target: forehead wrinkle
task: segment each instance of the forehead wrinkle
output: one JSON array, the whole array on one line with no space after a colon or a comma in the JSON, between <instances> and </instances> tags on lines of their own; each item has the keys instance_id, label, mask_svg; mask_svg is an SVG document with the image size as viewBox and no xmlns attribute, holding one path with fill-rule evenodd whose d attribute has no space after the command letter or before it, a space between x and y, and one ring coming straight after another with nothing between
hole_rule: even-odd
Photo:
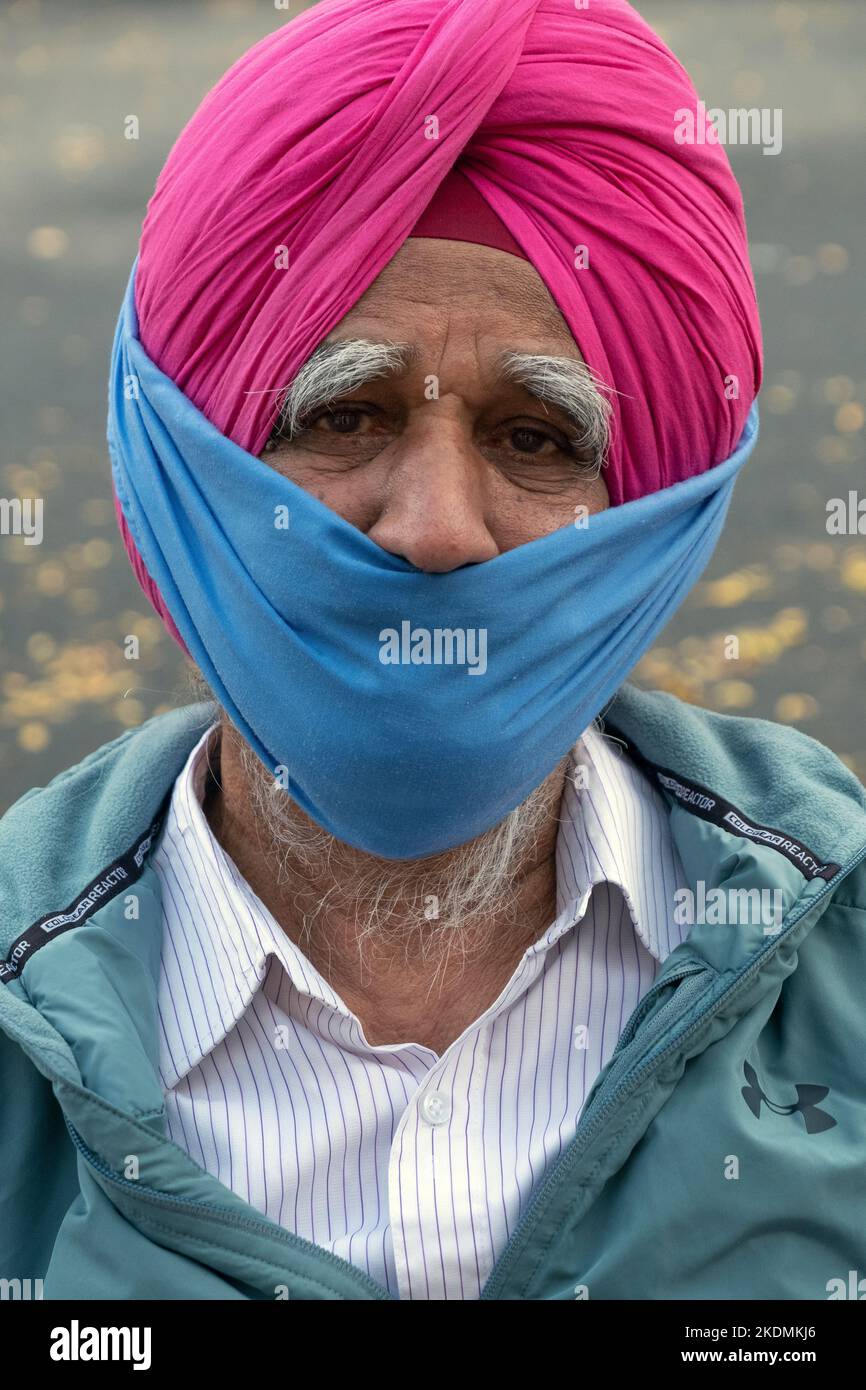
<instances>
[{"instance_id":1,"label":"forehead wrinkle","mask_svg":"<svg viewBox=\"0 0 866 1390\"><path fill-rule=\"evenodd\" d=\"M401 302L426 307L442 303L442 294L451 295L463 306L468 292L480 296L503 297L517 314L554 333L565 342L574 343L568 326L547 286L531 262L488 246L436 238L409 238L366 290L355 307L381 313L380 296L397 294Z\"/></svg>"},{"instance_id":2,"label":"forehead wrinkle","mask_svg":"<svg viewBox=\"0 0 866 1390\"><path fill-rule=\"evenodd\" d=\"M555 333L558 337L573 344L574 339L562 314L543 282L537 277L532 280L518 280L509 292L511 300L516 303L521 311L536 324Z\"/></svg>"}]
</instances>

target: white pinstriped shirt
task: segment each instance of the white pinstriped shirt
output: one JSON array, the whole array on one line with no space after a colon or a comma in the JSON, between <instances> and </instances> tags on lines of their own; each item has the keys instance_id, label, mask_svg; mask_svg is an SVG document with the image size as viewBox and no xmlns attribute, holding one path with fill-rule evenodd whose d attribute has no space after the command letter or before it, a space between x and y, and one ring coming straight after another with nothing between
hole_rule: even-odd
<instances>
[{"instance_id":1,"label":"white pinstriped shirt","mask_svg":"<svg viewBox=\"0 0 866 1390\"><path fill-rule=\"evenodd\" d=\"M689 929L673 922L674 890L686 884L659 794L611 742L591 729L572 751L587 784L581 791L566 780L556 849L557 917L528 949L496 1001L440 1055L413 1041L370 1046L357 1019L262 904L214 838L201 807L206 770L207 731L178 777L154 865L162 884L164 925L159 1001L162 1079L170 1137L206 1170L274 1221L361 1268L401 1299L476 1299L544 1172L572 1139L587 1093L664 959Z\"/></svg>"}]
</instances>

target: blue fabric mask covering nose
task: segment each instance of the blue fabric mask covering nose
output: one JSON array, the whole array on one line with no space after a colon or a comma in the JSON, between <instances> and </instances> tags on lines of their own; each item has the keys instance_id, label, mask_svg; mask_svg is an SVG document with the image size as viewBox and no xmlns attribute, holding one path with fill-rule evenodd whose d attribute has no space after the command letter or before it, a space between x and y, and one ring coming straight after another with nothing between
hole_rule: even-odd
<instances>
[{"instance_id":1,"label":"blue fabric mask covering nose","mask_svg":"<svg viewBox=\"0 0 866 1390\"><path fill-rule=\"evenodd\" d=\"M400 860L425 857L466 842L498 823L547 777L613 695L704 570L721 531L737 474L755 446L758 410L754 404L736 451L718 466L654 494L614 507L482 562L444 573L426 573L384 549L300 487L222 435L148 358L137 338L133 267L111 354L108 437L115 484L132 536L192 656L218 700L257 755L309 816L337 838L373 855Z\"/></svg>"}]
</instances>

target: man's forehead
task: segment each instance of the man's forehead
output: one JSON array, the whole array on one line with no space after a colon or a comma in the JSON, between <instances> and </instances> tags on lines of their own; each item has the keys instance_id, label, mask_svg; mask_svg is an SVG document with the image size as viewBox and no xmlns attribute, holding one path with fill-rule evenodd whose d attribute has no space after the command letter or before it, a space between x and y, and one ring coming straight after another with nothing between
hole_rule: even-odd
<instances>
[{"instance_id":1,"label":"man's forehead","mask_svg":"<svg viewBox=\"0 0 866 1390\"><path fill-rule=\"evenodd\" d=\"M324 356L323 348L332 362L346 361L353 369L360 350L365 350L376 363L376 375L400 376L424 365L424 351L417 341L396 340L384 334L366 333L362 336L347 330L342 325L320 345L319 355ZM560 347L556 355L543 353L536 342L517 340L505 347L495 340L488 340L486 356L493 370L505 380L514 377L515 359L520 359L521 365L534 362L551 364L555 362L563 368L572 361L576 370L586 367L578 349L571 343L569 352ZM370 351L381 349L381 356L374 359ZM317 354L313 353L310 360L317 360Z\"/></svg>"},{"instance_id":2,"label":"man's forehead","mask_svg":"<svg viewBox=\"0 0 866 1390\"><path fill-rule=\"evenodd\" d=\"M404 243L328 338L352 336L347 329L361 321L418 306L459 307L465 314L490 312L511 319L515 325L532 326L534 336L554 335L562 346L575 345L568 326L537 270L527 261L490 247L446 239L411 237Z\"/></svg>"}]
</instances>

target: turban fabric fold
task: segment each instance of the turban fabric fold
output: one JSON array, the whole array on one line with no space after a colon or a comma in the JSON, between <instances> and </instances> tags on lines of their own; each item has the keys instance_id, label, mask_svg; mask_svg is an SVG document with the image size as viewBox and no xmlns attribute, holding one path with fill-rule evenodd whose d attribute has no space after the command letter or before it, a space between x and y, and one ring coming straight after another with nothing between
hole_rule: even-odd
<instances>
[{"instance_id":1,"label":"turban fabric fold","mask_svg":"<svg viewBox=\"0 0 866 1390\"><path fill-rule=\"evenodd\" d=\"M148 207L138 257L134 300L141 343L150 358L227 439L258 456L273 428L282 390L405 242L452 168L468 179L547 286L588 366L613 391L612 445L605 479L613 507L668 486L726 460L740 439L761 379L760 330L741 197L723 148L711 138L681 144L677 137L683 111L697 112L698 97L682 65L625 0L594 0L582 9L569 0L323 0L249 49L212 89L173 146ZM120 508L119 518L138 577L173 630L171 619L136 550Z\"/></svg>"}]
</instances>

